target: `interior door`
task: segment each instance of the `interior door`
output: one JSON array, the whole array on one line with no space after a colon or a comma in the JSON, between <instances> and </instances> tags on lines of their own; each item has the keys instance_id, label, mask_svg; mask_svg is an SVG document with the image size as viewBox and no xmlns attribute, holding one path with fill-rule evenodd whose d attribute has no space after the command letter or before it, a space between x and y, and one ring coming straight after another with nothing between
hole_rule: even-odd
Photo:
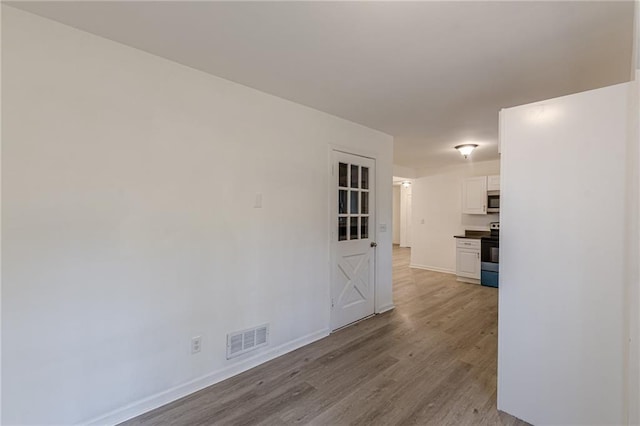
<instances>
[{"instance_id":1,"label":"interior door","mask_svg":"<svg viewBox=\"0 0 640 426\"><path fill-rule=\"evenodd\" d=\"M375 232L376 228L375 215L375 160L334 150L332 169L332 242L331 329L333 330L374 314L375 280Z\"/></svg>"}]
</instances>

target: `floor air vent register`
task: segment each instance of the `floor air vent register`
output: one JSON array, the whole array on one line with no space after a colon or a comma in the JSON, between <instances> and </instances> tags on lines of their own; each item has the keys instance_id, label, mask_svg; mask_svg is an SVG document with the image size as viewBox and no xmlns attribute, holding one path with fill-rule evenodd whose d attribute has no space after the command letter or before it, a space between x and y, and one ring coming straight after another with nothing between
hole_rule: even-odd
<instances>
[{"instance_id":1,"label":"floor air vent register","mask_svg":"<svg viewBox=\"0 0 640 426\"><path fill-rule=\"evenodd\" d=\"M267 345L268 343L269 329L268 325L262 325L257 327L249 329L228 334L227 337L227 359L235 357L254 350Z\"/></svg>"}]
</instances>

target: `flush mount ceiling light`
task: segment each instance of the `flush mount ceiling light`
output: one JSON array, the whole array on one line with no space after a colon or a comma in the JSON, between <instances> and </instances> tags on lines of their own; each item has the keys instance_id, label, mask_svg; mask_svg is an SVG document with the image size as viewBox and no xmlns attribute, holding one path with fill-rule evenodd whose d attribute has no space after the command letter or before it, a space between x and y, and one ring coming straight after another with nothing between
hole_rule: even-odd
<instances>
[{"instance_id":1,"label":"flush mount ceiling light","mask_svg":"<svg viewBox=\"0 0 640 426\"><path fill-rule=\"evenodd\" d=\"M475 144L464 144L453 147L458 150L464 157L466 159L470 153L479 145Z\"/></svg>"},{"instance_id":2,"label":"flush mount ceiling light","mask_svg":"<svg viewBox=\"0 0 640 426\"><path fill-rule=\"evenodd\" d=\"M411 184L411 182L409 181L404 181L400 184L402 184L402 186L406 188L410 186Z\"/></svg>"}]
</instances>

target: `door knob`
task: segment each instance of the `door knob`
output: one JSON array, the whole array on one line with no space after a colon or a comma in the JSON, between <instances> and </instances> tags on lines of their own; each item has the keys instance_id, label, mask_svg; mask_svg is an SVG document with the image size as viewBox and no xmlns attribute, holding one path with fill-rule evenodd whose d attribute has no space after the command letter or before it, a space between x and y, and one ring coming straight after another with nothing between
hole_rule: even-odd
<instances>
[{"instance_id":1,"label":"door knob","mask_svg":"<svg viewBox=\"0 0 640 426\"><path fill-rule=\"evenodd\" d=\"M375 248L376 246L377 248L377 243L375 242L371 242L370 246Z\"/></svg>"}]
</instances>

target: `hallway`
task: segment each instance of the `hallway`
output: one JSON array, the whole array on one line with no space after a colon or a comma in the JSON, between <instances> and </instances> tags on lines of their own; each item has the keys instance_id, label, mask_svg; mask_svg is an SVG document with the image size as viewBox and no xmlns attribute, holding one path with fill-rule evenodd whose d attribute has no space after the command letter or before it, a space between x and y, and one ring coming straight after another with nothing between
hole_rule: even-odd
<instances>
[{"instance_id":1,"label":"hallway","mask_svg":"<svg viewBox=\"0 0 640 426\"><path fill-rule=\"evenodd\" d=\"M461 283L452 275L409 268L410 249L394 247L394 297L396 309L345 328L319 341L278 358L244 373L129 421L127 425L149 425L166 424L179 425L218 424L251 425L305 424L328 425L358 424L363 425L523 425L527 424L496 410L497 318L497 289Z\"/></svg>"}]
</instances>

